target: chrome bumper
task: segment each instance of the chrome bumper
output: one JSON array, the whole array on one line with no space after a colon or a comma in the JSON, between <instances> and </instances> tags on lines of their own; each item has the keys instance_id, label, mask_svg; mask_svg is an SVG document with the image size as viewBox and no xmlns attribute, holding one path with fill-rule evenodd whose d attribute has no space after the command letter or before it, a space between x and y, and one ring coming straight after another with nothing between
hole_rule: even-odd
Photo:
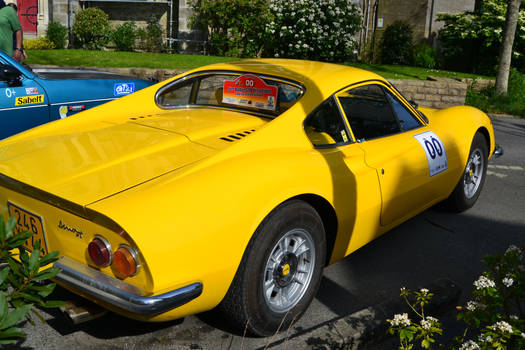
<instances>
[{"instance_id":1,"label":"chrome bumper","mask_svg":"<svg viewBox=\"0 0 525 350\"><path fill-rule=\"evenodd\" d=\"M170 310L180 306L198 297L202 292L203 286L200 282L189 285L163 294L151 296L144 296L139 288L117 279L108 276L95 269L75 261L66 257L62 257L52 265L62 271L53 279L73 288L81 293L110 304L118 308L134 314L145 315L156 315Z\"/></svg>"},{"instance_id":2,"label":"chrome bumper","mask_svg":"<svg viewBox=\"0 0 525 350\"><path fill-rule=\"evenodd\" d=\"M496 159L497 158L503 155L504 153L503 149L500 145L496 144L496 145L493 155Z\"/></svg>"}]
</instances>

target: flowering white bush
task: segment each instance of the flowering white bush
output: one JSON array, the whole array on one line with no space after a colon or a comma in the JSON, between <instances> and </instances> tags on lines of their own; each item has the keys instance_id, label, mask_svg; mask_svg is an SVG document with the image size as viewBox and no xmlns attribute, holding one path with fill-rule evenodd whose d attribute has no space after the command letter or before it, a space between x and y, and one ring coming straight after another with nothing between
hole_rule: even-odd
<instances>
[{"instance_id":1,"label":"flowering white bush","mask_svg":"<svg viewBox=\"0 0 525 350\"><path fill-rule=\"evenodd\" d=\"M291 0L287 1L277 0L270 0L270 10L274 16L274 20L265 27L271 41L268 46L268 53L276 57L298 58L331 61L340 61L347 60L355 54L356 42L354 36L359 29L361 18L357 7L348 0Z\"/></svg>"},{"instance_id":2,"label":"flowering white bush","mask_svg":"<svg viewBox=\"0 0 525 350\"><path fill-rule=\"evenodd\" d=\"M475 289L479 290L487 288L491 288L495 287L495 285L494 281L491 280L484 276L480 276L478 280L477 280L472 284L477 288Z\"/></svg>"}]
</instances>

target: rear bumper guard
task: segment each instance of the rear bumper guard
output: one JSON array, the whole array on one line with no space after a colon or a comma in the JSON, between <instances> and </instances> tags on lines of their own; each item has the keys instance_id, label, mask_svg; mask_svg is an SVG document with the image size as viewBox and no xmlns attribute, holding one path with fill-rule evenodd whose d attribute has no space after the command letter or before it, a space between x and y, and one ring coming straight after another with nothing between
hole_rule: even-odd
<instances>
[{"instance_id":1,"label":"rear bumper guard","mask_svg":"<svg viewBox=\"0 0 525 350\"><path fill-rule=\"evenodd\" d=\"M152 296L144 296L139 288L130 284L104 274L97 270L66 257L62 257L52 265L62 271L53 279L72 287L82 293L112 305L118 308L134 314L143 315L155 315L166 312L187 303L196 298L202 293L203 286L201 282L194 283L184 287L161 294Z\"/></svg>"}]
</instances>

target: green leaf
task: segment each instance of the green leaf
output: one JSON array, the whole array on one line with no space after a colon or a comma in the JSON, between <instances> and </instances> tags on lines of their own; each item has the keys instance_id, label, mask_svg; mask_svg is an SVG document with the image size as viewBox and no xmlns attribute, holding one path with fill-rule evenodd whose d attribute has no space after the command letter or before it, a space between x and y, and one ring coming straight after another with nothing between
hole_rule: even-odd
<instances>
[{"instance_id":1,"label":"green leaf","mask_svg":"<svg viewBox=\"0 0 525 350\"><path fill-rule=\"evenodd\" d=\"M0 242L3 242L6 238L6 229L3 215L0 215Z\"/></svg>"},{"instance_id":2,"label":"green leaf","mask_svg":"<svg viewBox=\"0 0 525 350\"><path fill-rule=\"evenodd\" d=\"M36 296L23 292L19 292L17 295L17 297L23 298L25 301L29 301L34 302L38 304L40 304L42 303L42 299L40 297Z\"/></svg>"},{"instance_id":3,"label":"green leaf","mask_svg":"<svg viewBox=\"0 0 525 350\"><path fill-rule=\"evenodd\" d=\"M48 295L52 293L56 286L56 284L54 283L51 283L40 286L36 285L31 287L31 291L32 290L36 291L39 296L43 298L47 297Z\"/></svg>"},{"instance_id":4,"label":"green leaf","mask_svg":"<svg viewBox=\"0 0 525 350\"><path fill-rule=\"evenodd\" d=\"M45 324L45 320L43 316L38 312L34 309L33 308L32 313L42 322L40 323ZM30 321L34 326L34 323L31 319Z\"/></svg>"},{"instance_id":5,"label":"green leaf","mask_svg":"<svg viewBox=\"0 0 525 350\"><path fill-rule=\"evenodd\" d=\"M39 268L39 259L41 252L41 251L38 247L31 252L30 258L28 264L29 273L36 274Z\"/></svg>"},{"instance_id":6,"label":"green leaf","mask_svg":"<svg viewBox=\"0 0 525 350\"><path fill-rule=\"evenodd\" d=\"M9 272L10 272L10 268L8 267L6 267L0 271L0 285L3 284L6 279Z\"/></svg>"},{"instance_id":7,"label":"green leaf","mask_svg":"<svg viewBox=\"0 0 525 350\"><path fill-rule=\"evenodd\" d=\"M66 305L66 302L64 301L54 300L51 300L44 302L43 307L48 308L55 308L60 307Z\"/></svg>"},{"instance_id":8,"label":"green leaf","mask_svg":"<svg viewBox=\"0 0 525 350\"><path fill-rule=\"evenodd\" d=\"M0 322L4 322L2 321L7 317L8 309L8 305L6 296L2 293L0 293Z\"/></svg>"},{"instance_id":9,"label":"green leaf","mask_svg":"<svg viewBox=\"0 0 525 350\"><path fill-rule=\"evenodd\" d=\"M16 225L16 218L13 216L11 216L5 226L6 234L6 238L10 238L14 233L14 229Z\"/></svg>"},{"instance_id":10,"label":"green leaf","mask_svg":"<svg viewBox=\"0 0 525 350\"><path fill-rule=\"evenodd\" d=\"M429 349L431 345L429 341L427 340L429 339L425 339L421 342L421 346L426 349Z\"/></svg>"},{"instance_id":11,"label":"green leaf","mask_svg":"<svg viewBox=\"0 0 525 350\"><path fill-rule=\"evenodd\" d=\"M13 311L9 313L7 317L3 319L0 323L0 329L6 329L13 326L21 320L31 309L33 305L31 304L27 304L23 306L18 308L17 308Z\"/></svg>"},{"instance_id":12,"label":"green leaf","mask_svg":"<svg viewBox=\"0 0 525 350\"><path fill-rule=\"evenodd\" d=\"M25 337L25 335L23 331L20 328L14 327L8 329L0 331L0 339L13 338L21 338Z\"/></svg>"},{"instance_id":13,"label":"green leaf","mask_svg":"<svg viewBox=\"0 0 525 350\"><path fill-rule=\"evenodd\" d=\"M53 251L44 256L40 258L40 266L42 267L47 265L57 260L59 255L59 252L57 251Z\"/></svg>"},{"instance_id":14,"label":"green leaf","mask_svg":"<svg viewBox=\"0 0 525 350\"><path fill-rule=\"evenodd\" d=\"M60 269L54 268L50 268L34 275L33 280L36 281L42 281L55 277L60 271Z\"/></svg>"}]
</instances>

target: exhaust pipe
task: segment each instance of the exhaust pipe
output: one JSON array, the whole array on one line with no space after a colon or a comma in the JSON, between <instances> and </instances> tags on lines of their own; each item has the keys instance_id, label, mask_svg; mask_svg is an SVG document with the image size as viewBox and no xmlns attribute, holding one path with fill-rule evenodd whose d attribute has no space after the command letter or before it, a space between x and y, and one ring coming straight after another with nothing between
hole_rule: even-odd
<instances>
[{"instance_id":1,"label":"exhaust pipe","mask_svg":"<svg viewBox=\"0 0 525 350\"><path fill-rule=\"evenodd\" d=\"M109 311L93 303L86 300L72 300L65 303L65 305L60 307L60 309L69 320L75 325L77 325L100 317L106 314Z\"/></svg>"}]
</instances>

